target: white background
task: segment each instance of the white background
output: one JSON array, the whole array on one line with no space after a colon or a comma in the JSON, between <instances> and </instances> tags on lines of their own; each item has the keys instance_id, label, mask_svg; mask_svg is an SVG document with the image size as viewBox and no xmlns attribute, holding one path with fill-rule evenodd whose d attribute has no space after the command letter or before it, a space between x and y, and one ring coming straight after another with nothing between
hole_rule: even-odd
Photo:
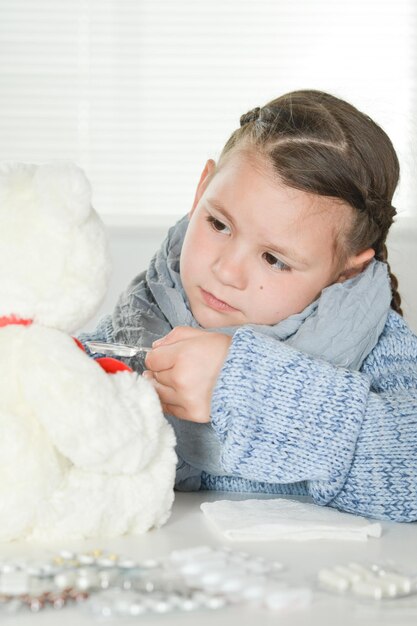
<instances>
[{"instance_id":1,"label":"white background","mask_svg":"<svg viewBox=\"0 0 417 626\"><path fill-rule=\"evenodd\" d=\"M18 0L0 0L0 159L39 160L70 157L84 167L93 184L95 204L108 223L125 224L169 223L187 210L196 180L207 158L216 156L244 112L290 90L304 88L324 89L348 100L365 111L386 129L400 154L403 176L397 203L401 214L417 216L415 203L417 67L417 3L413 0L209 0Z\"/></svg>"},{"instance_id":2,"label":"white background","mask_svg":"<svg viewBox=\"0 0 417 626\"><path fill-rule=\"evenodd\" d=\"M411 0L212 0L10 0L0 0L0 160L42 161L57 158L74 160L84 168L93 185L94 204L109 227L116 267L106 306L110 305L130 277L145 266L150 255L149 244L159 243L168 226L189 209L200 172L207 158L216 156L244 112L290 90L304 88L324 89L348 100L372 116L390 134L401 160L402 176L395 202L400 216L389 243L393 267L398 275L409 319L417 309L413 268L416 264L417 218L416 198L417 132L417 2ZM133 265L129 249L138 251Z\"/></svg>"}]
</instances>

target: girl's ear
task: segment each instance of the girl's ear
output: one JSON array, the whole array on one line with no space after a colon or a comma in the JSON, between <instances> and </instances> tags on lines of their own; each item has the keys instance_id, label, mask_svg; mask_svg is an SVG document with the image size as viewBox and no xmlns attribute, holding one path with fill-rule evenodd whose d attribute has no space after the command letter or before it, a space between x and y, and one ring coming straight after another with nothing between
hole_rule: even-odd
<instances>
[{"instance_id":1,"label":"girl's ear","mask_svg":"<svg viewBox=\"0 0 417 626\"><path fill-rule=\"evenodd\" d=\"M209 159L206 163L200 178L196 191L191 211L189 213L189 218L192 215L199 201L207 187L210 180L215 170L216 165L215 160Z\"/></svg>"},{"instance_id":2,"label":"girl's ear","mask_svg":"<svg viewBox=\"0 0 417 626\"><path fill-rule=\"evenodd\" d=\"M365 269L369 263L375 255L375 249L369 248L354 256L350 257L346 263L345 268L339 275L337 282L343 282L355 276L365 270Z\"/></svg>"}]
</instances>

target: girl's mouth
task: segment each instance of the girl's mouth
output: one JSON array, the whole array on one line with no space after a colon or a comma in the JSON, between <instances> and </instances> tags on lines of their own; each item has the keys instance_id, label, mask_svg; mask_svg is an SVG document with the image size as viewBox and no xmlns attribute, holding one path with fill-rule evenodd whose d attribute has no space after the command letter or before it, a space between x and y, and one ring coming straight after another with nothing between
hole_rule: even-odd
<instances>
[{"instance_id":1,"label":"girl's mouth","mask_svg":"<svg viewBox=\"0 0 417 626\"><path fill-rule=\"evenodd\" d=\"M234 312L238 310L225 302L217 298L212 294L208 292L201 288L200 288L205 304L211 308L217 311L222 312Z\"/></svg>"}]
</instances>

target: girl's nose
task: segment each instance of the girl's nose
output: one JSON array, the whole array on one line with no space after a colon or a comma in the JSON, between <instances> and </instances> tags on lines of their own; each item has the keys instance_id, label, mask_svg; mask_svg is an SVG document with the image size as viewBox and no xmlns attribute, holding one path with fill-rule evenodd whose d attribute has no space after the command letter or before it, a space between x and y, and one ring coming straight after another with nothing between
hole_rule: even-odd
<instances>
[{"instance_id":1,"label":"girl's nose","mask_svg":"<svg viewBox=\"0 0 417 626\"><path fill-rule=\"evenodd\" d=\"M213 272L218 280L223 284L234 287L238 289L245 289L247 285L247 265L245 257L242 251L237 249L236 246L229 245L224 247L217 257L212 267Z\"/></svg>"}]
</instances>

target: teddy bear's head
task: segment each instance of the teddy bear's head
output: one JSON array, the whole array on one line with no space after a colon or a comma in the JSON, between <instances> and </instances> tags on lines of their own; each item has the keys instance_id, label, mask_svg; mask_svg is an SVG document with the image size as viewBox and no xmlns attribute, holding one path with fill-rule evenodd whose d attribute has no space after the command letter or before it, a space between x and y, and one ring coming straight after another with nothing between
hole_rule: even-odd
<instances>
[{"instance_id":1,"label":"teddy bear's head","mask_svg":"<svg viewBox=\"0 0 417 626\"><path fill-rule=\"evenodd\" d=\"M92 207L90 185L82 170L73 163L56 162L37 165L33 164L13 163L0 165L0 317L9 316L32 320L40 324L71 332L79 328L94 314L106 292L110 266L107 241L103 224Z\"/></svg>"}]
</instances>

